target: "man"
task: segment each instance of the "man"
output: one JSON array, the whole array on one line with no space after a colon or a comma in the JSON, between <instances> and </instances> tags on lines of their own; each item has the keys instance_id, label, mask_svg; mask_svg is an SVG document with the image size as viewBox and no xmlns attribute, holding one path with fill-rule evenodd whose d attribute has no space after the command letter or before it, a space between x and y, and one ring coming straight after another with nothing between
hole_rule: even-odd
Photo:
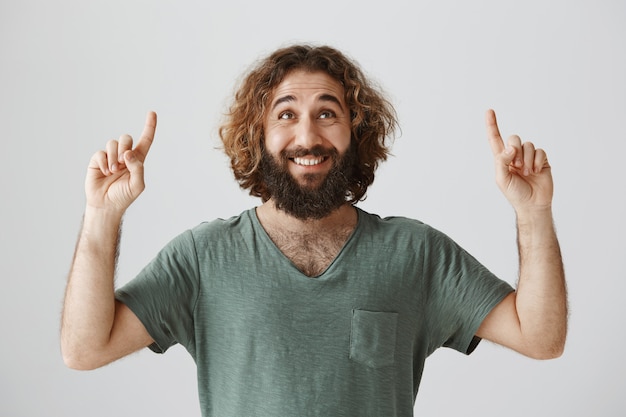
<instances>
[{"instance_id":1,"label":"man","mask_svg":"<svg viewBox=\"0 0 626 417\"><path fill-rule=\"evenodd\" d=\"M220 134L234 173L241 186L262 199L262 205L230 219L204 223L178 236L133 280L115 293L113 282L122 215L144 188L144 162L153 141L157 116L150 112L137 146L127 134L92 156L86 179L86 210L68 282L62 324L62 349L68 367L93 370L145 346L159 353L176 343L182 343L197 363L200 401L204 416L411 416L426 357L442 345L470 354L482 337L534 358L557 358L564 348L567 310L563 268L551 214L552 178L545 152L513 135L503 142L492 110L486 114L487 133L495 161L497 183L516 211L521 274L516 292L441 233L413 219L381 218L356 208L374 178L375 167L388 156L387 140L396 127L395 112L386 99L365 78L357 66L334 48L297 45L275 51L247 75L235 97Z\"/></svg>"}]
</instances>

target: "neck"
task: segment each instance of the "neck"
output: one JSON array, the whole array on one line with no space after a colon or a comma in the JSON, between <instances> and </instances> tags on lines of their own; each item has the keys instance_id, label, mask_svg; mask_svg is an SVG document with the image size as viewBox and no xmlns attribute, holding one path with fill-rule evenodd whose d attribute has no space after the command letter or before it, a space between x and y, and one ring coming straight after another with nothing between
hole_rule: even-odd
<instances>
[{"instance_id":1,"label":"neck","mask_svg":"<svg viewBox=\"0 0 626 417\"><path fill-rule=\"evenodd\" d=\"M356 226L357 220L357 213L355 208L351 205L347 203L332 212L327 216L320 219L299 219L281 210L277 209L271 198L257 209L257 215L262 225L267 229L279 229L285 232L302 233L314 232L317 233L331 232L340 229L348 228L352 229Z\"/></svg>"}]
</instances>

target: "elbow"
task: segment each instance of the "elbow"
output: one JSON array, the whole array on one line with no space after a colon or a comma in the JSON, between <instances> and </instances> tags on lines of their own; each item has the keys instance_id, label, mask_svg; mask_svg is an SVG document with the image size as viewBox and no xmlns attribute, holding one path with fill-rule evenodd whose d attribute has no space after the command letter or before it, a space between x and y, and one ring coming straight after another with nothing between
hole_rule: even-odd
<instances>
[{"instance_id":1,"label":"elbow","mask_svg":"<svg viewBox=\"0 0 626 417\"><path fill-rule=\"evenodd\" d=\"M67 368L75 370L89 370L85 366L76 355L73 355L69 353L64 350L62 350L62 358L64 363Z\"/></svg>"},{"instance_id":2,"label":"elbow","mask_svg":"<svg viewBox=\"0 0 626 417\"><path fill-rule=\"evenodd\" d=\"M551 360L560 358L564 352L564 347L553 347L555 348L538 349L534 351L526 354L533 359L540 360Z\"/></svg>"},{"instance_id":3,"label":"elbow","mask_svg":"<svg viewBox=\"0 0 626 417\"><path fill-rule=\"evenodd\" d=\"M534 359L543 360L550 360L559 358L564 354L567 336L567 319L558 325L554 325L526 335L527 337L523 345L525 348L523 354Z\"/></svg>"},{"instance_id":4,"label":"elbow","mask_svg":"<svg viewBox=\"0 0 626 417\"><path fill-rule=\"evenodd\" d=\"M63 359L65 366L71 369L81 371L85 371L94 370L101 367L103 365L94 361L86 360L81 357L63 354Z\"/></svg>"},{"instance_id":5,"label":"elbow","mask_svg":"<svg viewBox=\"0 0 626 417\"><path fill-rule=\"evenodd\" d=\"M524 355L537 360L551 360L560 358L563 354L565 349L565 339L563 339L552 341L548 343L544 341L541 343L534 343L533 346L526 349L522 352Z\"/></svg>"},{"instance_id":6,"label":"elbow","mask_svg":"<svg viewBox=\"0 0 626 417\"><path fill-rule=\"evenodd\" d=\"M97 355L92 355L90 350L79 346L73 346L67 343L62 343L61 348L62 359L66 367L71 368L69 369L84 371L97 369L104 364L97 360Z\"/></svg>"},{"instance_id":7,"label":"elbow","mask_svg":"<svg viewBox=\"0 0 626 417\"><path fill-rule=\"evenodd\" d=\"M88 361L84 360L82 356L78 354L69 352L64 349L62 352L62 356L65 366L69 368L69 369L85 371L83 370L92 370L98 368L92 364Z\"/></svg>"},{"instance_id":8,"label":"elbow","mask_svg":"<svg viewBox=\"0 0 626 417\"><path fill-rule=\"evenodd\" d=\"M565 341L564 339L561 341L548 352L549 353L545 359L557 359L561 357L564 353L565 347Z\"/></svg>"},{"instance_id":9,"label":"elbow","mask_svg":"<svg viewBox=\"0 0 626 417\"><path fill-rule=\"evenodd\" d=\"M91 370L90 368L86 366L78 360L76 358L63 354L63 361L66 367L73 370L80 370L78 371L87 370Z\"/></svg>"}]
</instances>

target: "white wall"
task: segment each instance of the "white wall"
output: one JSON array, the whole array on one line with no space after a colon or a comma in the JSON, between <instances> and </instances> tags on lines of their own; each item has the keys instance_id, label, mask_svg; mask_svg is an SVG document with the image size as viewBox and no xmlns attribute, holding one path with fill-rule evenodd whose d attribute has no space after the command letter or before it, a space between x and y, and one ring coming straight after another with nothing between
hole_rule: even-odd
<instances>
[{"instance_id":1,"label":"white wall","mask_svg":"<svg viewBox=\"0 0 626 417\"><path fill-rule=\"evenodd\" d=\"M215 129L235 81L253 60L293 40L327 43L344 50L387 89L399 112L403 133L394 146L395 155L381 170L363 208L384 215L399 214L421 219L448 233L499 275L514 284L517 269L513 212L494 185L491 155L483 129L484 110L495 107L504 135L515 133L547 149L556 180L555 213L570 287L571 329L565 356L556 361L536 362L485 342L470 358L441 349L428 361L415 415L434 416L475 415L506 416L626 415L626 361L623 356L626 276L624 271L626 110L626 4L622 1L423 1L345 2L324 0L307 3L276 1L49 1L0 2L0 196L0 280L0 416L199 416L193 360L179 347L162 357L145 351L100 370L83 373L65 369L59 353L58 329L64 287L83 208L83 177L91 154L122 133L139 134L148 109L159 113L159 125L147 168L148 189L126 215L118 282L126 282L173 236L203 220L234 215L258 202L239 191L217 146Z\"/></svg>"}]
</instances>

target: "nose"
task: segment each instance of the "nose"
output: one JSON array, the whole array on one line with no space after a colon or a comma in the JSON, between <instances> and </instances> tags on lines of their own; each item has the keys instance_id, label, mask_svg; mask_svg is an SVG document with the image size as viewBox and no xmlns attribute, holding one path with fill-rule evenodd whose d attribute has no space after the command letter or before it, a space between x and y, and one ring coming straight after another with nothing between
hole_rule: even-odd
<instances>
[{"instance_id":1,"label":"nose","mask_svg":"<svg viewBox=\"0 0 626 417\"><path fill-rule=\"evenodd\" d=\"M294 143L295 145L306 149L310 149L317 145L321 144L323 140L318 129L318 127L315 122L311 117L301 117L296 125Z\"/></svg>"}]
</instances>

